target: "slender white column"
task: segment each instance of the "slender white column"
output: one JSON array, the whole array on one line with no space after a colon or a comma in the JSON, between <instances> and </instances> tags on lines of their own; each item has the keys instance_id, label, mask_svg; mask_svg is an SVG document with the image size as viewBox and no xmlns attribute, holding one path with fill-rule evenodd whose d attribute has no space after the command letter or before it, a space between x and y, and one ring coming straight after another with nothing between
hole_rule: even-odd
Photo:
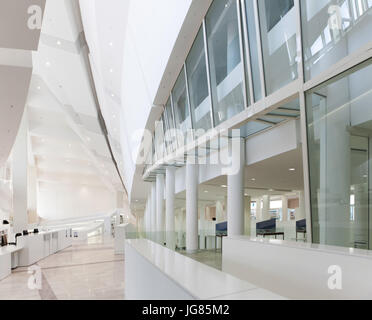
<instances>
[{"instance_id":1,"label":"slender white column","mask_svg":"<svg viewBox=\"0 0 372 320\"><path fill-rule=\"evenodd\" d=\"M244 218L245 214L244 209L244 179L245 157L244 146L245 142L243 138L239 138L240 142L240 148L234 147L233 146L231 154L232 164L232 172L229 173L227 177L228 183L228 198L227 205L228 235L231 236L240 235L244 235Z\"/></svg>"},{"instance_id":2,"label":"slender white column","mask_svg":"<svg viewBox=\"0 0 372 320\"><path fill-rule=\"evenodd\" d=\"M216 204L216 222L219 223L224 221L223 204L221 201L217 201Z\"/></svg>"},{"instance_id":3,"label":"slender white column","mask_svg":"<svg viewBox=\"0 0 372 320\"><path fill-rule=\"evenodd\" d=\"M262 209L261 204L262 198L258 198L256 201L256 222L260 222L263 221L262 214Z\"/></svg>"},{"instance_id":4,"label":"slender white column","mask_svg":"<svg viewBox=\"0 0 372 320\"><path fill-rule=\"evenodd\" d=\"M156 177L156 205L157 227L157 241L162 245L163 245L165 241L164 230L165 232L164 209L164 175L159 173Z\"/></svg>"},{"instance_id":5,"label":"slender white column","mask_svg":"<svg viewBox=\"0 0 372 320\"><path fill-rule=\"evenodd\" d=\"M284 222L288 221L288 200L287 196L282 196L282 221Z\"/></svg>"},{"instance_id":6,"label":"slender white column","mask_svg":"<svg viewBox=\"0 0 372 320\"><path fill-rule=\"evenodd\" d=\"M174 207L175 189L175 171L173 167L168 167L166 170L166 243L168 248L175 250L175 211Z\"/></svg>"},{"instance_id":7,"label":"slender white column","mask_svg":"<svg viewBox=\"0 0 372 320\"><path fill-rule=\"evenodd\" d=\"M205 221L206 221L205 217L206 211L206 206L204 203L202 206L201 204L200 211L199 227L200 233L199 231L200 237L200 242L199 240L200 245L200 249L206 249L205 246L206 227Z\"/></svg>"},{"instance_id":8,"label":"slender white column","mask_svg":"<svg viewBox=\"0 0 372 320\"><path fill-rule=\"evenodd\" d=\"M306 218L305 206L304 191L299 191L298 196L299 194L299 207L297 211L296 212L296 220L302 220Z\"/></svg>"},{"instance_id":9,"label":"slender white column","mask_svg":"<svg viewBox=\"0 0 372 320\"><path fill-rule=\"evenodd\" d=\"M152 182L151 189L151 207L150 211L151 217L151 237L152 241L156 241L157 224L156 223L156 183L154 182Z\"/></svg>"},{"instance_id":10,"label":"slender white column","mask_svg":"<svg viewBox=\"0 0 372 320\"><path fill-rule=\"evenodd\" d=\"M12 165L13 187L13 229L15 233L18 233L28 229L28 216L27 212L28 198L28 148L27 133L28 129L27 114L27 110L25 110L23 116L13 149L13 161Z\"/></svg>"},{"instance_id":11,"label":"slender white column","mask_svg":"<svg viewBox=\"0 0 372 320\"><path fill-rule=\"evenodd\" d=\"M187 162L186 167L186 250L189 252L194 252L198 250L198 166L199 165Z\"/></svg>"},{"instance_id":12,"label":"slender white column","mask_svg":"<svg viewBox=\"0 0 372 320\"><path fill-rule=\"evenodd\" d=\"M251 234L251 198L252 197L248 196L246 197L245 198L245 202L244 209L245 213L244 222L245 228L244 233L246 236L250 236Z\"/></svg>"},{"instance_id":13,"label":"slender white column","mask_svg":"<svg viewBox=\"0 0 372 320\"><path fill-rule=\"evenodd\" d=\"M262 213L262 217L263 221L269 220L271 218L269 213L270 207L270 197L269 195L265 195L264 197L263 195L263 202Z\"/></svg>"}]
</instances>

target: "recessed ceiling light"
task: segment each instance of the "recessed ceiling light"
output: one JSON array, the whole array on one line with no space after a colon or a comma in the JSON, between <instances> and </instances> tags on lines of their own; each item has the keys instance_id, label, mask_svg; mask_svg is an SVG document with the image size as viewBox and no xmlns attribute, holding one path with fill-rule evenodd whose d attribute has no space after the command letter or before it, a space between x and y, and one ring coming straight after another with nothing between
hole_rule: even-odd
<instances>
[{"instance_id":1,"label":"recessed ceiling light","mask_svg":"<svg viewBox=\"0 0 372 320\"><path fill-rule=\"evenodd\" d=\"M41 86L37 86L37 90L41 90Z\"/></svg>"},{"instance_id":2,"label":"recessed ceiling light","mask_svg":"<svg viewBox=\"0 0 372 320\"><path fill-rule=\"evenodd\" d=\"M57 45L61 46L59 45L61 45L61 41L58 40L57 43Z\"/></svg>"},{"instance_id":3,"label":"recessed ceiling light","mask_svg":"<svg viewBox=\"0 0 372 320\"><path fill-rule=\"evenodd\" d=\"M109 46L112 47L113 46L113 42L109 42Z\"/></svg>"},{"instance_id":4,"label":"recessed ceiling light","mask_svg":"<svg viewBox=\"0 0 372 320\"><path fill-rule=\"evenodd\" d=\"M251 181L256 181L256 179L254 178L252 178Z\"/></svg>"},{"instance_id":5,"label":"recessed ceiling light","mask_svg":"<svg viewBox=\"0 0 372 320\"><path fill-rule=\"evenodd\" d=\"M205 190L204 193L208 193L210 191Z\"/></svg>"},{"instance_id":6,"label":"recessed ceiling light","mask_svg":"<svg viewBox=\"0 0 372 320\"><path fill-rule=\"evenodd\" d=\"M114 70L111 68L109 70L110 73L113 73Z\"/></svg>"},{"instance_id":7,"label":"recessed ceiling light","mask_svg":"<svg viewBox=\"0 0 372 320\"><path fill-rule=\"evenodd\" d=\"M50 67L51 63L48 61L44 64L48 67Z\"/></svg>"},{"instance_id":8,"label":"recessed ceiling light","mask_svg":"<svg viewBox=\"0 0 372 320\"><path fill-rule=\"evenodd\" d=\"M221 185L222 188L227 188L227 186L225 185Z\"/></svg>"},{"instance_id":9,"label":"recessed ceiling light","mask_svg":"<svg viewBox=\"0 0 372 320\"><path fill-rule=\"evenodd\" d=\"M289 171L295 171L297 169L293 168L290 168Z\"/></svg>"}]
</instances>

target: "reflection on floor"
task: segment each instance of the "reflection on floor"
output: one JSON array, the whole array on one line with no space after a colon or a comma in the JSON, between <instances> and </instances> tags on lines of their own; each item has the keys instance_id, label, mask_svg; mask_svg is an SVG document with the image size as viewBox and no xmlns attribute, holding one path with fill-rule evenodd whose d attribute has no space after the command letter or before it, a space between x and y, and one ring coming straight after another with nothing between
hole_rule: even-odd
<instances>
[{"instance_id":1,"label":"reflection on floor","mask_svg":"<svg viewBox=\"0 0 372 320\"><path fill-rule=\"evenodd\" d=\"M188 253L185 251L180 251L178 252L192 259L202 263L219 270L222 270L222 254L221 250L200 250L194 253Z\"/></svg>"},{"instance_id":2,"label":"reflection on floor","mask_svg":"<svg viewBox=\"0 0 372 320\"><path fill-rule=\"evenodd\" d=\"M41 278L41 288L29 289L29 282L32 282L32 275L28 274L29 268L18 268L7 278L0 282L0 299L15 300L53 300L57 299L72 300L76 300L80 299L85 300L93 299L98 300L108 299L113 300L119 300L124 299L124 264L123 255L114 255L114 244L112 238L106 238L101 235L89 238L86 242L74 242L73 246L47 258L39 262L32 268L36 270L34 278L38 285L38 278ZM38 273L37 270L42 271Z\"/></svg>"}]
</instances>

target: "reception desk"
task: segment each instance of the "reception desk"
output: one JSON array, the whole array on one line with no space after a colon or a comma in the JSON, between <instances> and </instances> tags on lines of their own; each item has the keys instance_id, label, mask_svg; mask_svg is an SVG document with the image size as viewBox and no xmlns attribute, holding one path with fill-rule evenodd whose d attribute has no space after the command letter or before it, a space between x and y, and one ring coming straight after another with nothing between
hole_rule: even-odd
<instances>
[{"instance_id":1,"label":"reception desk","mask_svg":"<svg viewBox=\"0 0 372 320\"><path fill-rule=\"evenodd\" d=\"M125 266L125 293L126 299L133 300L180 300L184 299L221 300L237 299L252 300L264 299L269 300L284 298L267 290L264 290L252 284L198 262L149 240L141 239L134 240L126 240L125 255L126 253Z\"/></svg>"},{"instance_id":2,"label":"reception desk","mask_svg":"<svg viewBox=\"0 0 372 320\"><path fill-rule=\"evenodd\" d=\"M26 267L34 264L52 254L71 246L72 242L70 229L57 229L59 230L44 231L34 234L30 234L26 236L22 236L18 237L16 246L10 245L0 248L0 280L1 280L10 275L12 269L19 267Z\"/></svg>"},{"instance_id":3,"label":"reception desk","mask_svg":"<svg viewBox=\"0 0 372 320\"><path fill-rule=\"evenodd\" d=\"M62 229L56 230L46 231L21 237L21 241L23 241L23 249L19 253L19 266L23 267L25 266L29 266L43 259L48 256L66 248L72 244L72 239L70 235L70 229Z\"/></svg>"},{"instance_id":4,"label":"reception desk","mask_svg":"<svg viewBox=\"0 0 372 320\"><path fill-rule=\"evenodd\" d=\"M0 280L4 279L5 278L11 274L11 269L12 269L18 266L18 256L19 252L23 249L23 243L24 242L20 241L19 242L16 246L8 246L0 248Z\"/></svg>"}]
</instances>

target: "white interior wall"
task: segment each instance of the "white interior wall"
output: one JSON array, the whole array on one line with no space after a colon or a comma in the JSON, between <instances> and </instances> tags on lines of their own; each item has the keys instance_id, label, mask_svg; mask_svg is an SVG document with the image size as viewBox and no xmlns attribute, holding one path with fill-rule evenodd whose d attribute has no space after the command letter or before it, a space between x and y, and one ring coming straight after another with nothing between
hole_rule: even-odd
<instances>
[{"instance_id":1,"label":"white interior wall","mask_svg":"<svg viewBox=\"0 0 372 320\"><path fill-rule=\"evenodd\" d=\"M38 190L38 214L42 219L53 220L76 218L111 212L116 208L116 192L106 188L89 186L65 184L59 184L40 182Z\"/></svg>"}]
</instances>

